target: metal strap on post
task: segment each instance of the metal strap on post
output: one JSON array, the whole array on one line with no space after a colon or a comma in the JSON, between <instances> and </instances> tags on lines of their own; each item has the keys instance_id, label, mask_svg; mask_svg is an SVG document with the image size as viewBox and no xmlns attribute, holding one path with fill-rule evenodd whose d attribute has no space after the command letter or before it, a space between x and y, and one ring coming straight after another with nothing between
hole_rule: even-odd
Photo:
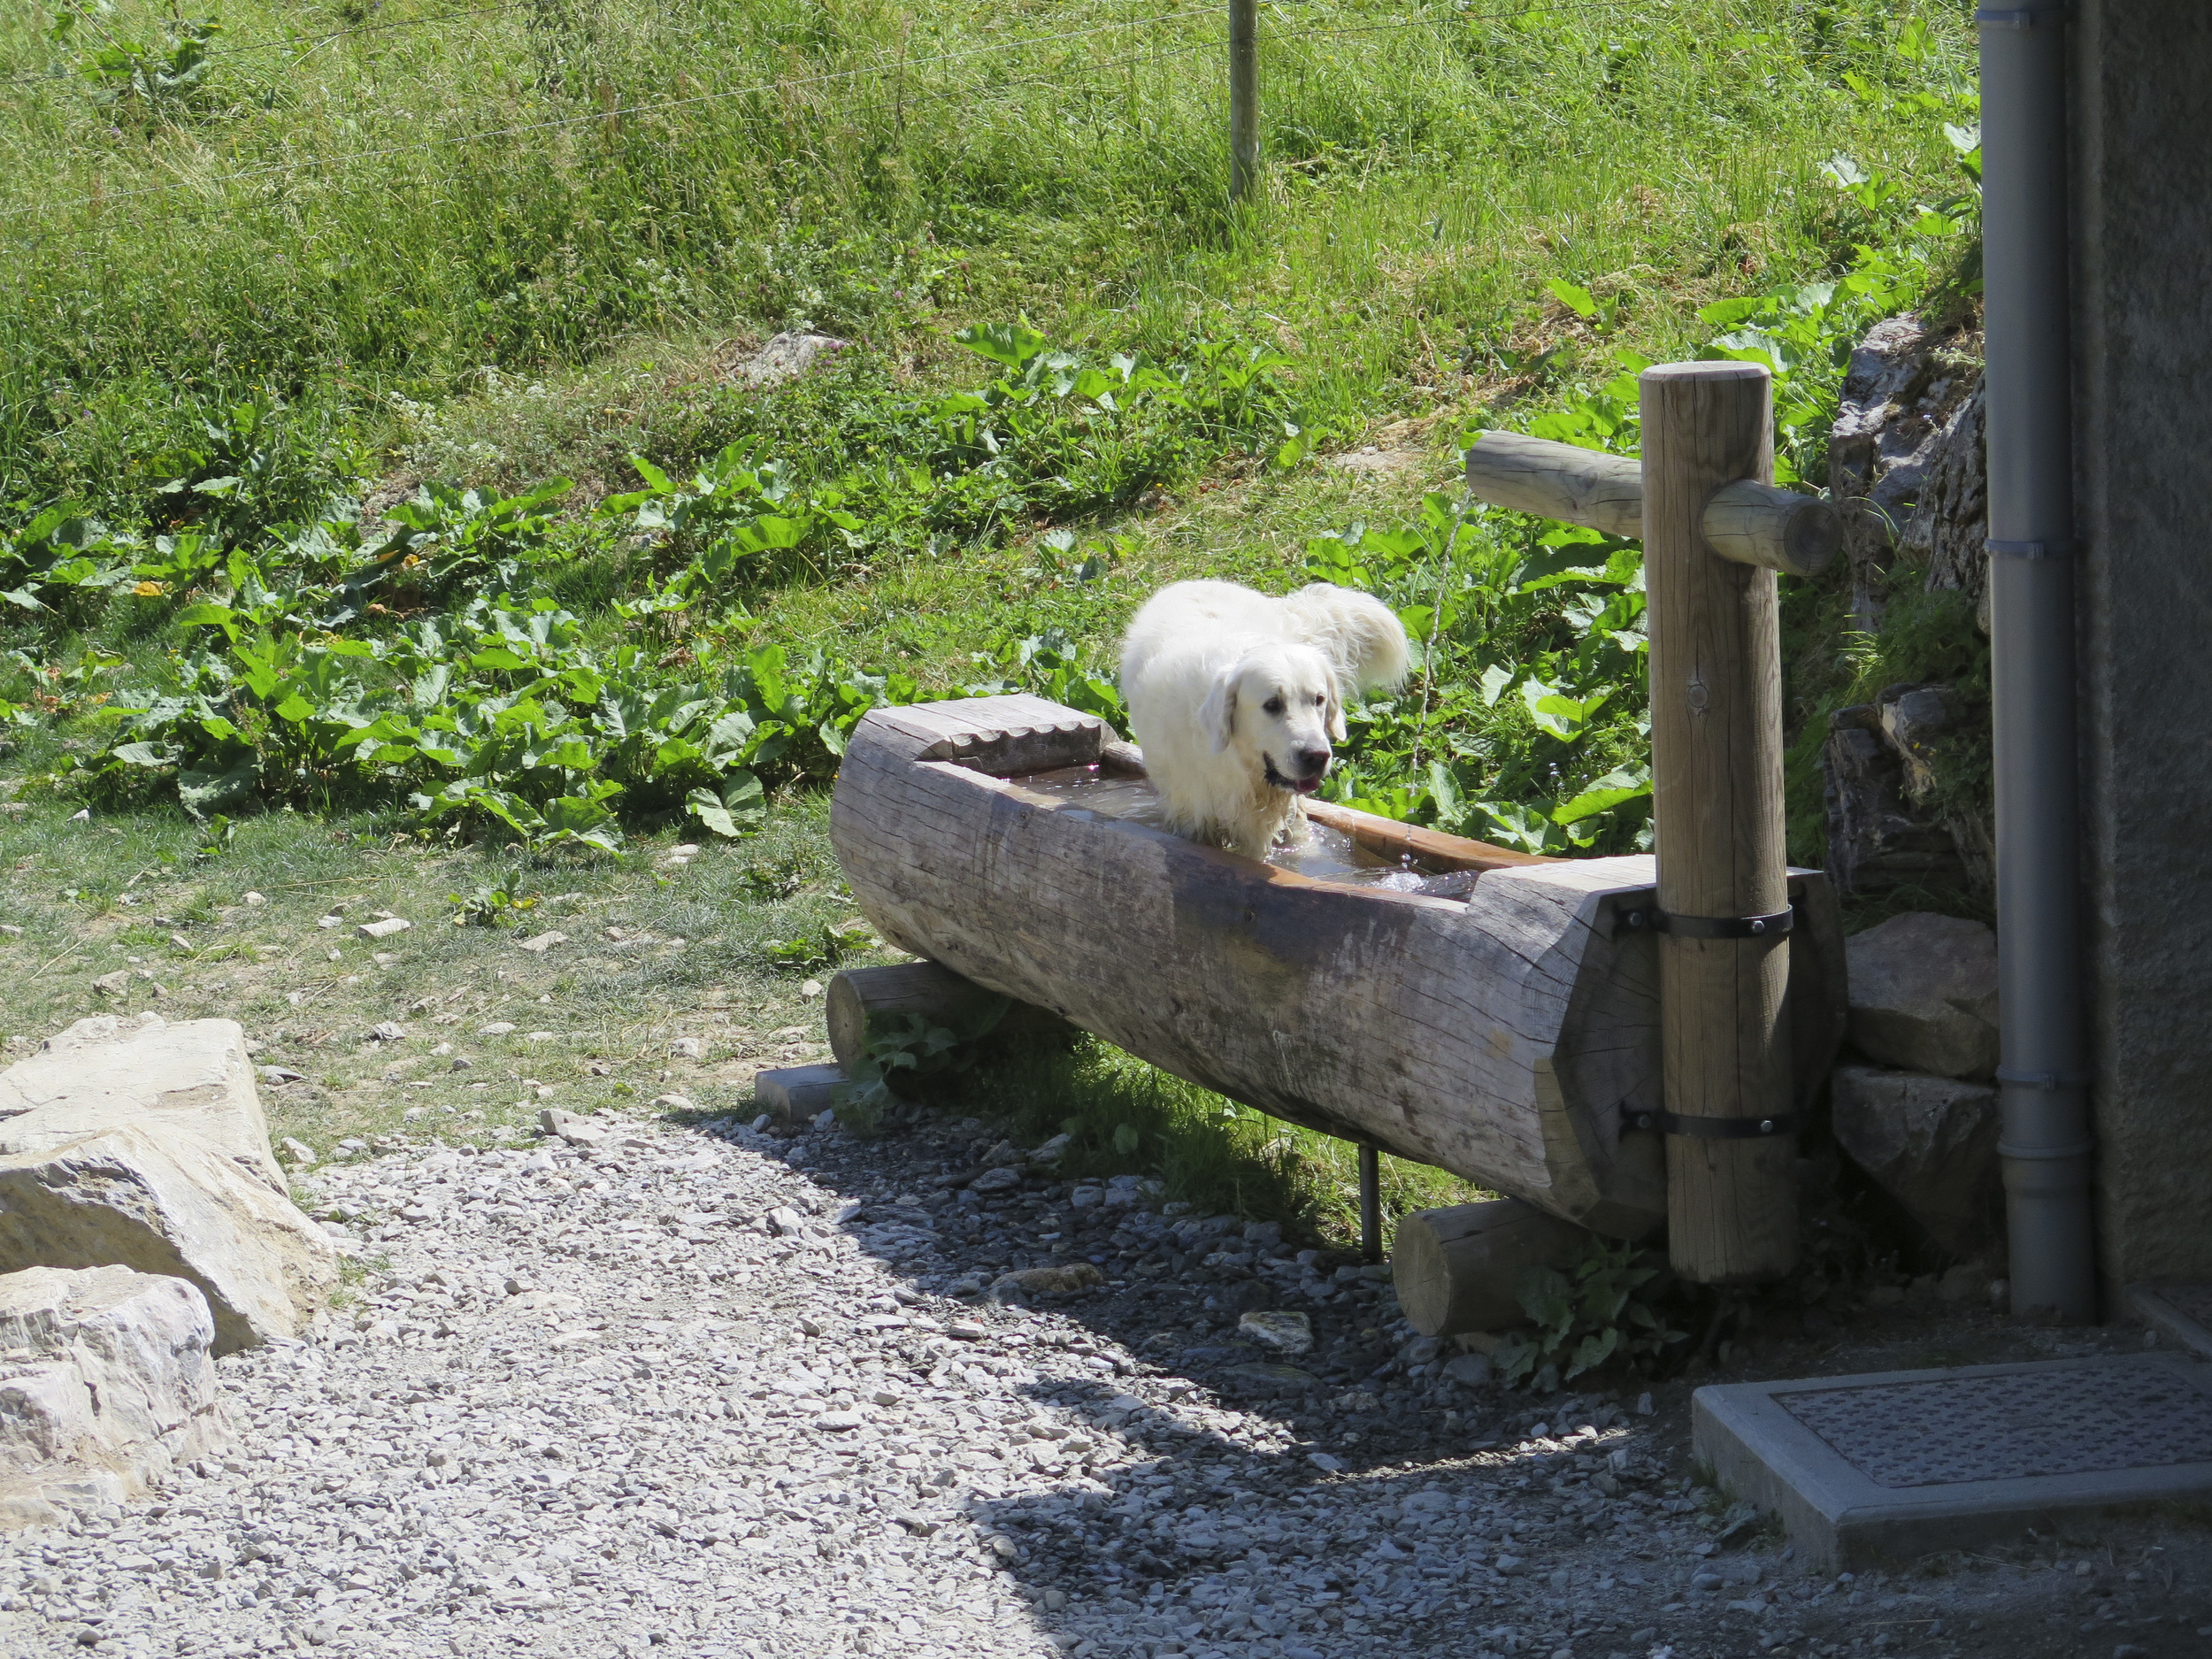
<instances>
[{"instance_id":1,"label":"metal strap on post","mask_svg":"<svg viewBox=\"0 0 2212 1659\"><path fill-rule=\"evenodd\" d=\"M1655 906L1648 910L1633 910L1623 915L1622 925L1629 930L1647 930L1679 938L1712 939L1770 939L1788 935L1793 926L1794 908L1761 916L1730 918L1689 916L1662 911Z\"/></svg>"},{"instance_id":2,"label":"metal strap on post","mask_svg":"<svg viewBox=\"0 0 2212 1659\"><path fill-rule=\"evenodd\" d=\"M1656 1130L1667 1134L1716 1140L1757 1140L1795 1133L1802 1125L1802 1113L1777 1114L1761 1118L1712 1118L1679 1114L1659 1109L1634 1109L1624 1104L1621 1109L1623 1129Z\"/></svg>"},{"instance_id":3,"label":"metal strap on post","mask_svg":"<svg viewBox=\"0 0 2212 1659\"><path fill-rule=\"evenodd\" d=\"M2071 540L2034 541L2015 541L1990 539L1984 542L1985 550L1993 557L2028 560L2055 559L2070 557L2078 544Z\"/></svg>"}]
</instances>

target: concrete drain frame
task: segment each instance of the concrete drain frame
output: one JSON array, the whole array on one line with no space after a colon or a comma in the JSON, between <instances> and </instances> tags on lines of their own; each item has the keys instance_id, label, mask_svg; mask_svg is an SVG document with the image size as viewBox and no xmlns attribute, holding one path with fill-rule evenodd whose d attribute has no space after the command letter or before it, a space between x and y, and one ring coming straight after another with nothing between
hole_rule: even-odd
<instances>
[{"instance_id":1,"label":"concrete drain frame","mask_svg":"<svg viewBox=\"0 0 2212 1659\"><path fill-rule=\"evenodd\" d=\"M2150 1354L1716 1386L1698 1389L1693 1399L1694 1454L1735 1496L1780 1516L1793 1542L1832 1571L1901 1563L1932 1552L2018 1538L2027 1527L2212 1497L2212 1368L2170 1353Z\"/></svg>"}]
</instances>

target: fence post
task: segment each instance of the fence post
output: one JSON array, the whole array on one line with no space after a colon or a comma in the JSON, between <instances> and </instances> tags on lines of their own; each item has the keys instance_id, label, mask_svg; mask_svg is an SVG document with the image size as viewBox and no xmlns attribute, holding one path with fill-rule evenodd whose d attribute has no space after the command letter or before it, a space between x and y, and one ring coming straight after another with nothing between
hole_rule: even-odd
<instances>
[{"instance_id":1,"label":"fence post","mask_svg":"<svg viewBox=\"0 0 2212 1659\"><path fill-rule=\"evenodd\" d=\"M1703 532L1703 511L1717 488L1741 479L1772 482L1771 382L1764 366L1737 361L1655 365L1640 376L1644 529L1649 621L1649 674L1658 907L1667 930L1658 939L1671 1262L1693 1281L1726 1286L1770 1280L1789 1272L1797 1259L1795 1158L1788 1030L1783 1016L1788 971L1786 867L1784 828L1778 623L1775 573L1716 556Z\"/></svg>"},{"instance_id":2,"label":"fence post","mask_svg":"<svg viewBox=\"0 0 2212 1659\"><path fill-rule=\"evenodd\" d=\"M1256 51L1256 0L1229 0L1229 64L1231 171L1230 195L1233 204L1246 203L1258 184L1260 170Z\"/></svg>"}]
</instances>

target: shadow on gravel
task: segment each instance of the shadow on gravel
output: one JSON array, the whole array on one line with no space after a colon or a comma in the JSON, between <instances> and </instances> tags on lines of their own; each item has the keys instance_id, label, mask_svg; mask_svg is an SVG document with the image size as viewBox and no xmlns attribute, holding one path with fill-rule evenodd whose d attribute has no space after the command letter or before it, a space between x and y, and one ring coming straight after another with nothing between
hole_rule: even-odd
<instances>
[{"instance_id":1,"label":"shadow on gravel","mask_svg":"<svg viewBox=\"0 0 2212 1659\"><path fill-rule=\"evenodd\" d=\"M984 1532L1043 1631L1076 1655L1208 1653L1223 1647L1290 1659L1411 1644L1423 1654L1479 1655L1566 1641L1575 1621L1529 1605L1563 1586L1559 1553L1598 1542L1606 1530L1552 1489L1589 1479L1628 1419L1609 1404L1568 1395L1547 1402L1566 1429L1593 1426L1575 1448L1512 1452L1540 1404L1435 1376L1409 1380L1386 1285L1346 1257L1299 1252L1273 1228L1104 1201L1102 1185L1032 1179L979 1192L938 1183L977 1153L959 1133L920 1133L863 1142L831 1130L789 1141L734 1136L809 1176L828 1201L800 1226L841 1232L902 1281L852 1316L920 1378L1040 1408L1007 1454L1028 1458L1054 1487L995 1496L987 1474L962 1499L923 1490L902 1523L926 1531L960 1511ZM1304 1313L1314 1340L1304 1353L1274 1351L1240 1331L1243 1313L1270 1310ZM1628 1598L1659 1602L1652 1553L1624 1539L1617 1570ZM1070 1294L1025 1293L1005 1277L1038 1269L1075 1271L1101 1282ZM1138 1457L1085 1472L1082 1440L1110 1429ZM1580 1561L1572 1575L1586 1586L1617 1569ZM949 1334L965 1311L974 1322L964 1337Z\"/></svg>"},{"instance_id":2,"label":"shadow on gravel","mask_svg":"<svg viewBox=\"0 0 2212 1659\"><path fill-rule=\"evenodd\" d=\"M1145 1652L1167 1640L1200 1653L1217 1644L1273 1639L1285 1659L1342 1652L1346 1638L1409 1635L1441 1614L1455 1623L1477 1617L1500 1582L1496 1551L1480 1517L1507 1486L1529 1485L1517 1458L1480 1468L1383 1465L1340 1473L1318 1469L1302 1441L1257 1448L1101 1387L1033 1390L1042 1401L1076 1408L1144 1448L1143 1458L1050 1492L979 1501L970 1505L1041 1617L1075 1651L1094 1641L1102 1652ZM1424 1654L1488 1652L1484 1631L1470 1627L1455 1635L1421 1630ZM1517 1558L1505 1554L1506 1573L1519 1572Z\"/></svg>"}]
</instances>

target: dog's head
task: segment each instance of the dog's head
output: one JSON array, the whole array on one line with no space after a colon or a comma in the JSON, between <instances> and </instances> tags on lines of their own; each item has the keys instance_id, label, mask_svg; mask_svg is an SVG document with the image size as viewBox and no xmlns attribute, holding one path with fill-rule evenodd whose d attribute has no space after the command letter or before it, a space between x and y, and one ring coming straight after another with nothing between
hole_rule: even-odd
<instances>
[{"instance_id":1,"label":"dog's head","mask_svg":"<svg viewBox=\"0 0 2212 1659\"><path fill-rule=\"evenodd\" d=\"M1333 759L1332 741L1346 737L1340 692L1327 658L1317 649L1299 644L1271 643L1256 647L1218 674L1200 710L1200 722L1217 754L1234 749L1249 772L1274 787L1308 795L1317 791Z\"/></svg>"}]
</instances>

